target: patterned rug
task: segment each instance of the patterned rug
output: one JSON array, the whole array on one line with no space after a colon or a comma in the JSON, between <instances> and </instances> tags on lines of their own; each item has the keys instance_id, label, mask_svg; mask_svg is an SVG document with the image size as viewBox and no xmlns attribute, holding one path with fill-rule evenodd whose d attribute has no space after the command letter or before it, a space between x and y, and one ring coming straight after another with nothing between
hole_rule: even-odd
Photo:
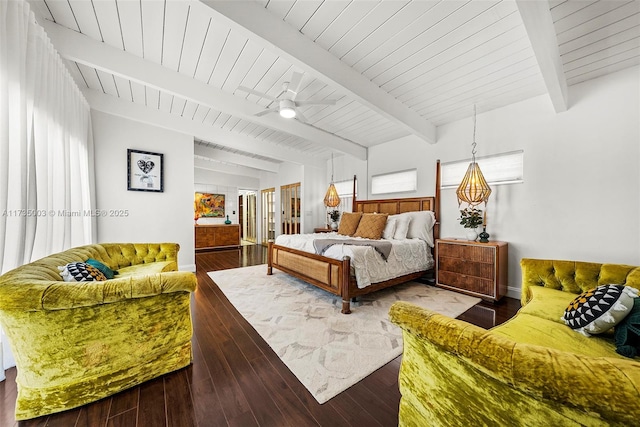
<instances>
[{"instance_id":1,"label":"patterned rug","mask_svg":"<svg viewBox=\"0 0 640 427\"><path fill-rule=\"evenodd\" d=\"M401 354L402 350L402 337L400 328L388 321L388 311L393 302L400 300L408 301L455 318L480 301L476 298L415 282L400 285L358 298L357 302L351 304L352 313L348 315L340 314L341 304L340 298L314 287L275 269L272 276L266 276L266 264L249 267L211 272L207 273L242 315L256 330L315 398L321 404L348 388Z\"/></svg>"}]
</instances>

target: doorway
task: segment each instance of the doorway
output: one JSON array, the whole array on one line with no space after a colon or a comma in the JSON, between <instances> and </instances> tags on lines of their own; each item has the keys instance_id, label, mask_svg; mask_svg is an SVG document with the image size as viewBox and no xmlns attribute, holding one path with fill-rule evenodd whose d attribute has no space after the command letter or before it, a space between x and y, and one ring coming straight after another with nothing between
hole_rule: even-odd
<instances>
[{"instance_id":1,"label":"doorway","mask_svg":"<svg viewBox=\"0 0 640 427\"><path fill-rule=\"evenodd\" d=\"M239 214L238 218L241 228L240 232L242 245L251 245L256 244L257 240L257 190L252 190L240 189L238 197L238 208Z\"/></svg>"}]
</instances>

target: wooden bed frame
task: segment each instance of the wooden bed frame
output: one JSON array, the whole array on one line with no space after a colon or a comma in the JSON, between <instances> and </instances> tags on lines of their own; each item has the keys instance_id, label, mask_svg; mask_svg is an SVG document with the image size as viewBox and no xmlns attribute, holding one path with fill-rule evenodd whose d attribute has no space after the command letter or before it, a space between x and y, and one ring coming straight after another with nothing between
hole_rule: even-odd
<instances>
[{"instance_id":1,"label":"wooden bed frame","mask_svg":"<svg viewBox=\"0 0 640 427\"><path fill-rule=\"evenodd\" d=\"M350 275L350 257L345 257L342 261L315 254L278 245L269 240L268 247L267 275L271 275L274 267L280 270L342 298L342 313L347 314L351 312L350 303L353 298L416 279L423 276L428 270L409 274L385 281L372 284L364 288L358 288L355 277ZM439 238L439 210L440 164L437 160L436 167L436 196L425 197L356 201L355 196L355 190L356 180L354 175L354 192L353 211L367 213L388 213L389 215L413 211L421 211L430 210L435 213L436 221L433 232L434 239Z\"/></svg>"}]
</instances>

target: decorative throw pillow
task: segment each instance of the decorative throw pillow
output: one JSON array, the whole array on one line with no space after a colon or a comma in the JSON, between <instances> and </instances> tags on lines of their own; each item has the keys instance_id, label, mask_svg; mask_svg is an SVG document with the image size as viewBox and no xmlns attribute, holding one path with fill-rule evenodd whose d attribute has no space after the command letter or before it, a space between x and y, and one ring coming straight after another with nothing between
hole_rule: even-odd
<instances>
[{"instance_id":1,"label":"decorative throw pillow","mask_svg":"<svg viewBox=\"0 0 640 427\"><path fill-rule=\"evenodd\" d=\"M396 227L397 219L397 218L388 217L386 223L385 227L382 234L382 238L388 240L393 239L394 237Z\"/></svg>"},{"instance_id":2,"label":"decorative throw pillow","mask_svg":"<svg viewBox=\"0 0 640 427\"><path fill-rule=\"evenodd\" d=\"M354 235L356 237L366 238L375 240L379 240L381 237L387 221L388 214L364 214L361 219Z\"/></svg>"},{"instance_id":3,"label":"decorative throw pillow","mask_svg":"<svg viewBox=\"0 0 640 427\"><path fill-rule=\"evenodd\" d=\"M107 279L113 279L116 274L118 274L118 273L99 261L92 258L90 258L85 261L85 263L96 268L102 272Z\"/></svg>"},{"instance_id":4,"label":"decorative throw pillow","mask_svg":"<svg viewBox=\"0 0 640 427\"><path fill-rule=\"evenodd\" d=\"M410 222L412 218L403 214L398 214L398 215L391 216L396 218L396 228L394 234L394 240L406 240Z\"/></svg>"},{"instance_id":5,"label":"decorative throw pillow","mask_svg":"<svg viewBox=\"0 0 640 427\"><path fill-rule=\"evenodd\" d=\"M107 280L104 274L96 268L83 262L75 262L73 263L69 263L64 266L59 266L58 268L64 281L69 282L99 281L103 281Z\"/></svg>"},{"instance_id":6,"label":"decorative throw pillow","mask_svg":"<svg viewBox=\"0 0 640 427\"><path fill-rule=\"evenodd\" d=\"M638 290L629 286L608 284L602 285L578 295L567 307L562 318L569 327L587 336L604 332L612 328L629 314L634 304L634 300L638 295Z\"/></svg>"},{"instance_id":7,"label":"decorative throw pillow","mask_svg":"<svg viewBox=\"0 0 640 427\"><path fill-rule=\"evenodd\" d=\"M359 223L362 216L362 212L349 213L351 212L343 212L340 222L338 230L338 234L352 236L356 231Z\"/></svg>"}]
</instances>

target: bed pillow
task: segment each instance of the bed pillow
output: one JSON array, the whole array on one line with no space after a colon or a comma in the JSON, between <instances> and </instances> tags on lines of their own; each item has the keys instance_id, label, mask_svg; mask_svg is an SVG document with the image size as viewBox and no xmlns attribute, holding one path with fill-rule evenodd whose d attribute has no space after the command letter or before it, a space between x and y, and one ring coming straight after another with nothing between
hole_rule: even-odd
<instances>
[{"instance_id":1,"label":"bed pillow","mask_svg":"<svg viewBox=\"0 0 640 427\"><path fill-rule=\"evenodd\" d=\"M411 221L411 217L401 214L391 216L396 220L396 227L394 233L394 240L406 240L410 222Z\"/></svg>"},{"instance_id":2,"label":"bed pillow","mask_svg":"<svg viewBox=\"0 0 640 427\"><path fill-rule=\"evenodd\" d=\"M387 240L394 239L394 236L396 228L397 218L396 218L389 216L387 219L385 227L382 234L382 238Z\"/></svg>"},{"instance_id":3,"label":"bed pillow","mask_svg":"<svg viewBox=\"0 0 640 427\"><path fill-rule=\"evenodd\" d=\"M638 295L638 290L629 286L608 284L584 292L577 296L566 309L562 318L569 327L587 336L604 332L612 328L626 317L633 308L634 300Z\"/></svg>"},{"instance_id":4,"label":"bed pillow","mask_svg":"<svg viewBox=\"0 0 640 427\"><path fill-rule=\"evenodd\" d=\"M349 213L351 212L343 212L338 229L338 234L352 236L356 231L362 216L362 212Z\"/></svg>"},{"instance_id":5,"label":"bed pillow","mask_svg":"<svg viewBox=\"0 0 640 427\"><path fill-rule=\"evenodd\" d=\"M387 221L388 214L368 214L363 214L356 231L353 237L369 238L367 239L379 240L381 237Z\"/></svg>"},{"instance_id":6,"label":"bed pillow","mask_svg":"<svg viewBox=\"0 0 640 427\"><path fill-rule=\"evenodd\" d=\"M407 212L402 214L410 217L411 219L407 235L408 239L418 238L425 241L430 247L434 247L433 230L435 223L435 214L431 211L416 211L414 212Z\"/></svg>"}]
</instances>

